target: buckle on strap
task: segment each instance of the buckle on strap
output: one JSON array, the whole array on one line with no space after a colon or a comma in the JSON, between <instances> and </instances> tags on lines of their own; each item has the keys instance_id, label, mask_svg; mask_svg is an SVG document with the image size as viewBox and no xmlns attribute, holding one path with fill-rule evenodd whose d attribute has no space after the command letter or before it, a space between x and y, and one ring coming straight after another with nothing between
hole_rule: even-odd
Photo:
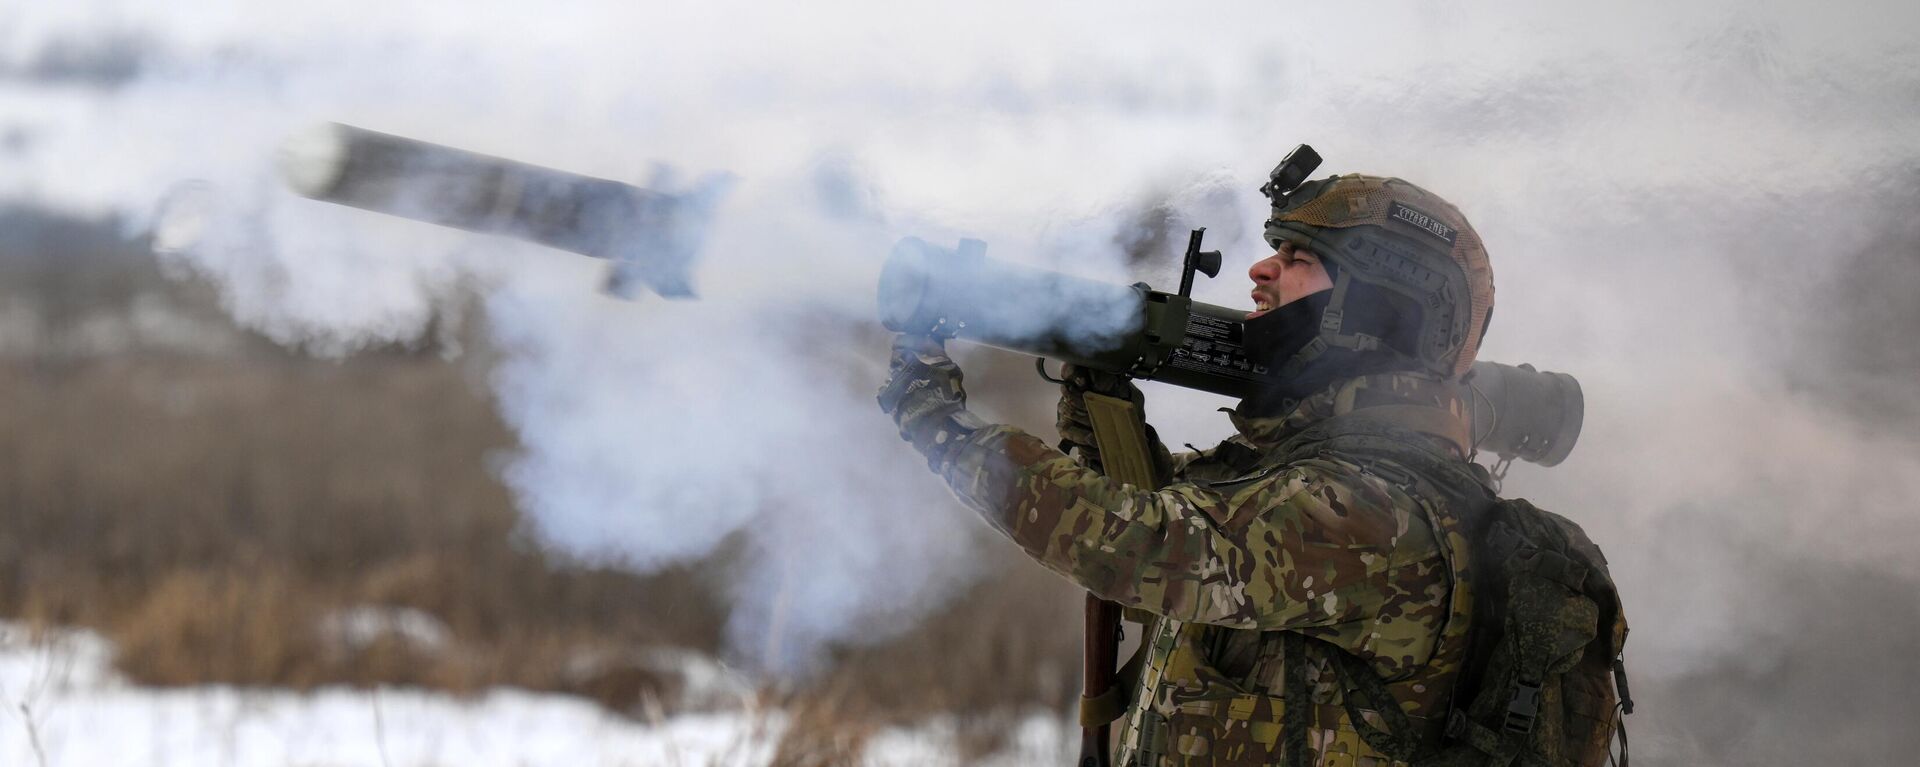
<instances>
[{"instance_id":1,"label":"buckle on strap","mask_svg":"<svg viewBox=\"0 0 1920 767\"><path fill-rule=\"evenodd\" d=\"M1541 701L1541 685L1521 680L1515 680L1514 689L1508 703L1503 728L1510 732L1521 734L1530 732L1536 721Z\"/></svg>"}]
</instances>

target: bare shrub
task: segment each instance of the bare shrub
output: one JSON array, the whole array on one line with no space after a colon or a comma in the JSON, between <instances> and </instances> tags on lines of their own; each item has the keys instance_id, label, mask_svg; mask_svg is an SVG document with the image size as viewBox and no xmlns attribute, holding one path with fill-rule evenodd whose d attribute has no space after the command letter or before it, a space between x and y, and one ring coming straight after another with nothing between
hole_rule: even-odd
<instances>
[{"instance_id":1,"label":"bare shrub","mask_svg":"<svg viewBox=\"0 0 1920 767\"><path fill-rule=\"evenodd\" d=\"M817 687L786 702L784 706L788 713L788 723L777 742L771 763L772 767L845 767L858 764L868 741L879 726L863 690L858 692L841 681Z\"/></svg>"},{"instance_id":2,"label":"bare shrub","mask_svg":"<svg viewBox=\"0 0 1920 767\"><path fill-rule=\"evenodd\" d=\"M312 632L306 625L317 612L313 597L281 573L269 570L246 573L179 570L164 576L142 601L112 626L107 634L117 643L116 665L136 681L158 684L188 684L205 681L306 686L322 680L314 665L319 655Z\"/></svg>"},{"instance_id":3,"label":"bare shrub","mask_svg":"<svg viewBox=\"0 0 1920 767\"><path fill-rule=\"evenodd\" d=\"M717 640L721 618L700 578L685 570L649 578L555 559L521 537L511 499L488 468L491 452L512 447L510 436L461 369L437 359L376 354L342 363L285 358L243 365L178 359L123 359L65 366L1 365L0 468L0 615L101 628L122 642L122 668L139 680L173 684L208 681L305 686L330 682L424 684L471 691L496 683L565 690L564 660L581 647L669 642L710 649ZM455 648L427 660L394 643L375 643L347 657L324 653L315 626L332 611L365 604L417 608L445 623Z\"/></svg>"}]
</instances>

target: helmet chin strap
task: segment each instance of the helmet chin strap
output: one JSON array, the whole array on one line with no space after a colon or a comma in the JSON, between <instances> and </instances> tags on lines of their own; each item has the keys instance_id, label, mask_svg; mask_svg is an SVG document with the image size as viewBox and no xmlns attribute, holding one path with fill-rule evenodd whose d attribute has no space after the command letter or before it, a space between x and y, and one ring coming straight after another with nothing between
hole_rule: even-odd
<instances>
[{"instance_id":1,"label":"helmet chin strap","mask_svg":"<svg viewBox=\"0 0 1920 767\"><path fill-rule=\"evenodd\" d=\"M1345 333L1345 308L1352 285L1352 279L1348 270L1340 270L1331 291L1331 297L1321 317L1319 338L1324 339L1327 347L1348 349L1357 352L1366 352L1381 348L1381 339L1377 336L1357 332Z\"/></svg>"},{"instance_id":2,"label":"helmet chin strap","mask_svg":"<svg viewBox=\"0 0 1920 767\"><path fill-rule=\"evenodd\" d=\"M1348 270L1339 270L1317 322L1317 333L1291 354L1280 367L1278 373L1281 380L1289 381L1301 378L1310 366L1326 358L1331 349L1343 349L1356 354L1373 351L1381 348L1380 337L1365 333L1346 332L1346 305L1354 283Z\"/></svg>"},{"instance_id":3,"label":"helmet chin strap","mask_svg":"<svg viewBox=\"0 0 1920 767\"><path fill-rule=\"evenodd\" d=\"M1322 389L1338 379L1409 367L1409 361L1383 344L1380 335L1349 330L1348 301L1356 287L1347 269L1335 270L1333 287L1284 305L1244 323L1247 352L1267 360L1285 360L1278 365L1273 389L1251 397L1243 404L1255 414L1277 414L1291 409L1300 399Z\"/></svg>"}]
</instances>

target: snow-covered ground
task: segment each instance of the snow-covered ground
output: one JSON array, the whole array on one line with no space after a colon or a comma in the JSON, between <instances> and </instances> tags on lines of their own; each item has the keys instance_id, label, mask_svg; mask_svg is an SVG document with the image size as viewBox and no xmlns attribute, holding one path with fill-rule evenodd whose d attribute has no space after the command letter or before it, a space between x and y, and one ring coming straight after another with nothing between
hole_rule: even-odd
<instances>
[{"instance_id":1,"label":"snow-covered ground","mask_svg":"<svg viewBox=\"0 0 1920 767\"><path fill-rule=\"evenodd\" d=\"M355 765L380 767L565 765L580 766L760 765L768 761L787 718L779 712L749 710L671 716L651 724L609 714L588 701L566 696L501 689L474 700L412 690L327 689L309 694L212 686L158 690L130 685L110 671L111 644L84 631L31 638L19 625L0 625L0 765L28 767L163 766L329 767ZM866 762L875 765L955 765L952 726L936 722L913 729L884 731L871 741ZM1035 716L1020 726L1008 750L982 763L998 765L1055 765L1069 763L1076 733L1057 717Z\"/></svg>"}]
</instances>

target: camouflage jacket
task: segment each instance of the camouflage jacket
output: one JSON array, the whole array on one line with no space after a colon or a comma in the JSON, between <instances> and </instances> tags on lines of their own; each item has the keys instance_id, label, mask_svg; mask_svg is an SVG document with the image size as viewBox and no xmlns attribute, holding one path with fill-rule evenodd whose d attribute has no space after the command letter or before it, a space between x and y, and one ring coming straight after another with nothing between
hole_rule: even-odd
<instances>
[{"instance_id":1,"label":"camouflage jacket","mask_svg":"<svg viewBox=\"0 0 1920 767\"><path fill-rule=\"evenodd\" d=\"M1345 380L1307 399L1285 417L1258 419L1231 414L1239 434L1208 450L1168 457L1175 481L1156 492L1117 483L1021 430L1000 424L979 430L939 468L958 496L1038 561L1105 599L1158 617L1146 632L1147 662L1123 732L1119 764L1271 764L1283 761L1282 714L1288 646L1299 648L1311 703L1306 746L1315 765L1390 765L1355 733L1343 699L1338 653L1355 655L1381 678L1413 722L1432 738L1443 728L1452 682L1464 657L1470 602L1465 576L1465 546L1442 499L1419 497L1376 460L1364 466L1331 455L1277 462L1277 447L1310 426L1352 416L1405 422L1430 449L1457 456L1466 414L1459 384L1408 373Z\"/></svg>"}]
</instances>

